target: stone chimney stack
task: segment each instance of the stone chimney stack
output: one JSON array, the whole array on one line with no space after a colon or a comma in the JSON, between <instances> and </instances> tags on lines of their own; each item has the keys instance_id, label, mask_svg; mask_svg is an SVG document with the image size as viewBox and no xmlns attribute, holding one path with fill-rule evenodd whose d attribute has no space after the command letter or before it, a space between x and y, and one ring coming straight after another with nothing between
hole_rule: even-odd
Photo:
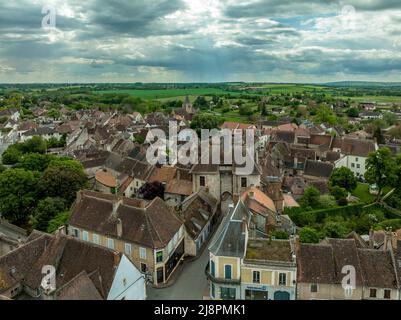
<instances>
[{"instance_id":1,"label":"stone chimney stack","mask_svg":"<svg viewBox=\"0 0 401 320\"><path fill-rule=\"evenodd\" d=\"M123 230L122 223L121 219L119 217L117 220L117 235L120 239L121 238Z\"/></svg>"},{"instance_id":2,"label":"stone chimney stack","mask_svg":"<svg viewBox=\"0 0 401 320\"><path fill-rule=\"evenodd\" d=\"M122 199L118 199L118 200L112 203L113 207L112 215L115 217L117 217L117 212L120 205L122 203Z\"/></svg>"},{"instance_id":3,"label":"stone chimney stack","mask_svg":"<svg viewBox=\"0 0 401 320\"><path fill-rule=\"evenodd\" d=\"M372 227L369 231L369 247L370 249L374 249L374 231Z\"/></svg>"},{"instance_id":4,"label":"stone chimney stack","mask_svg":"<svg viewBox=\"0 0 401 320\"><path fill-rule=\"evenodd\" d=\"M393 235L391 227L390 229L385 231L384 244L384 251L387 251L391 249L392 247L392 239Z\"/></svg>"}]
</instances>

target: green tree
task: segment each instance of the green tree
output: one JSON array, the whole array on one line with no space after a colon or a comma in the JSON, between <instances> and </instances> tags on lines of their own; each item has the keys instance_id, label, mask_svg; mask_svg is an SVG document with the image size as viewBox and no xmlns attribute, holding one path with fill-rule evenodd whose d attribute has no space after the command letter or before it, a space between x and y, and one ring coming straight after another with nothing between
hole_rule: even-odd
<instances>
[{"instance_id":1,"label":"green tree","mask_svg":"<svg viewBox=\"0 0 401 320\"><path fill-rule=\"evenodd\" d=\"M336 202L334 197L330 195L321 195L319 199L319 208L322 209L328 209L332 208L336 206Z\"/></svg>"},{"instance_id":2,"label":"green tree","mask_svg":"<svg viewBox=\"0 0 401 320\"><path fill-rule=\"evenodd\" d=\"M54 119L57 119L61 117L61 113L57 110L56 109L52 109L47 112L47 116Z\"/></svg>"},{"instance_id":3,"label":"green tree","mask_svg":"<svg viewBox=\"0 0 401 320\"><path fill-rule=\"evenodd\" d=\"M378 126L374 129L373 136L376 140L379 145L381 144L385 144L385 139L383 135L382 130L379 126Z\"/></svg>"},{"instance_id":4,"label":"green tree","mask_svg":"<svg viewBox=\"0 0 401 320\"><path fill-rule=\"evenodd\" d=\"M391 186L397 184L397 167L396 162L393 158L391 152L389 148L382 148L370 154L369 155L366 161L366 167L365 178L368 183L372 184L376 184L378 190L378 194L377 199L380 199L383 188L387 186Z\"/></svg>"},{"instance_id":5,"label":"green tree","mask_svg":"<svg viewBox=\"0 0 401 320\"><path fill-rule=\"evenodd\" d=\"M289 239L289 234L285 231L279 230L277 230L272 233L272 237L276 238L277 239Z\"/></svg>"},{"instance_id":6,"label":"green tree","mask_svg":"<svg viewBox=\"0 0 401 320\"><path fill-rule=\"evenodd\" d=\"M200 130L203 129L210 129L208 130L220 128L219 127L221 123L221 118L218 117L213 115L203 113L199 113L194 116L192 121L191 122L191 128L197 131L198 134L200 134Z\"/></svg>"},{"instance_id":7,"label":"green tree","mask_svg":"<svg viewBox=\"0 0 401 320\"><path fill-rule=\"evenodd\" d=\"M16 225L25 227L28 221L29 215L35 203L36 195L37 176L35 176L33 172L27 171L23 169L9 169L0 174L0 213L3 218Z\"/></svg>"},{"instance_id":8,"label":"green tree","mask_svg":"<svg viewBox=\"0 0 401 320\"><path fill-rule=\"evenodd\" d=\"M320 193L315 187L311 186L311 187L306 188L303 195L300 200L300 204L305 208L310 207L314 209L319 207L320 205Z\"/></svg>"},{"instance_id":9,"label":"green tree","mask_svg":"<svg viewBox=\"0 0 401 320\"><path fill-rule=\"evenodd\" d=\"M331 108L326 106L322 106L320 107L319 107L316 113L316 120L321 123L327 123L333 125L335 125L337 122L337 118L335 114Z\"/></svg>"},{"instance_id":10,"label":"green tree","mask_svg":"<svg viewBox=\"0 0 401 320\"><path fill-rule=\"evenodd\" d=\"M329 181L332 187L333 186L337 186L343 188L349 192L352 192L357 186L358 181L354 174L349 168L345 167L341 167L339 168L335 168L332 173Z\"/></svg>"},{"instance_id":11,"label":"green tree","mask_svg":"<svg viewBox=\"0 0 401 320\"><path fill-rule=\"evenodd\" d=\"M330 221L326 223L323 229L324 235L331 238L344 238L349 232L349 231L343 224L339 222Z\"/></svg>"},{"instance_id":12,"label":"green tree","mask_svg":"<svg viewBox=\"0 0 401 320\"><path fill-rule=\"evenodd\" d=\"M244 105L240 106L239 110L239 114L245 116L249 116L253 114L253 110L251 106L247 105Z\"/></svg>"},{"instance_id":13,"label":"green tree","mask_svg":"<svg viewBox=\"0 0 401 320\"><path fill-rule=\"evenodd\" d=\"M389 127L397 123L398 122L398 118L397 115L391 112L384 112L383 115L383 119Z\"/></svg>"},{"instance_id":14,"label":"green tree","mask_svg":"<svg viewBox=\"0 0 401 320\"><path fill-rule=\"evenodd\" d=\"M42 231L47 231L50 220L56 217L56 215L62 212L66 209L65 205L65 201L61 198L52 198L48 197L39 201L34 215L31 220L32 228Z\"/></svg>"},{"instance_id":15,"label":"green tree","mask_svg":"<svg viewBox=\"0 0 401 320\"><path fill-rule=\"evenodd\" d=\"M352 117L355 118L359 116L359 110L356 108L354 107L347 110L347 115L348 117Z\"/></svg>"},{"instance_id":16,"label":"green tree","mask_svg":"<svg viewBox=\"0 0 401 320\"><path fill-rule=\"evenodd\" d=\"M18 144L17 147L21 152L25 154L28 153L38 153L43 154L47 151L47 146L46 142L43 138L36 136L32 137L32 138L21 144Z\"/></svg>"},{"instance_id":17,"label":"green tree","mask_svg":"<svg viewBox=\"0 0 401 320\"><path fill-rule=\"evenodd\" d=\"M49 164L52 160L53 156L49 155L45 155L36 153L31 153L23 156L21 158L19 162L16 166L16 167L31 171L37 171L42 172L47 168Z\"/></svg>"},{"instance_id":18,"label":"green tree","mask_svg":"<svg viewBox=\"0 0 401 320\"><path fill-rule=\"evenodd\" d=\"M337 201L339 200L347 197L348 193L346 189L341 187L337 185L330 187L330 193Z\"/></svg>"},{"instance_id":19,"label":"green tree","mask_svg":"<svg viewBox=\"0 0 401 320\"><path fill-rule=\"evenodd\" d=\"M300 241L302 243L318 243L320 238L319 235L318 231L316 229L308 227L305 227L301 229L299 233Z\"/></svg>"},{"instance_id":20,"label":"green tree","mask_svg":"<svg viewBox=\"0 0 401 320\"><path fill-rule=\"evenodd\" d=\"M22 153L13 146L9 146L4 152L2 156L2 163L8 165L13 165L19 162Z\"/></svg>"},{"instance_id":21,"label":"green tree","mask_svg":"<svg viewBox=\"0 0 401 320\"><path fill-rule=\"evenodd\" d=\"M62 212L57 214L54 218L49 221L48 226L46 231L49 233L53 233L54 232L60 227L67 224L68 221L70 216L70 212L68 211L64 212Z\"/></svg>"},{"instance_id":22,"label":"green tree","mask_svg":"<svg viewBox=\"0 0 401 320\"><path fill-rule=\"evenodd\" d=\"M193 106L200 109L208 109L209 107L208 101L206 100L204 96L198 96L195 101L194 100Z\"/></svg>"},{"instance_id":23,"label":"green tree","mask_svg":"<svg viewBox=\"0 0 401 320\"><path fill-rule=\"evenodd\" d=\"M73 202L76 196L76 192L86 187L87 183L87 177L82 168L82 165L72 160L62 161L61 159L56 161L52 161L39 180L38 186L39 194L43 197L59 197L65 199L67 207Z\"/></svg>"}]
</instances>

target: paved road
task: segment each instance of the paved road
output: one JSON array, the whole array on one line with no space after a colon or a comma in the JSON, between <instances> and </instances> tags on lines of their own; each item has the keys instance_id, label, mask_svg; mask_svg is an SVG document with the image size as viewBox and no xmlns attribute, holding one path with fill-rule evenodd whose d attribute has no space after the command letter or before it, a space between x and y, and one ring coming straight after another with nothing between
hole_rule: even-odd
<instances>
[{"instance_id":1,"label":"paved road","mask_svg":"<svg viewBox=\"0 0 401 320\"><path fill-rule=\"evenodd\" d=\"M200 258L192 262L185 263L182 270L175 283L171 287L160 289L156 289L149 286L147 290L148 299L151 300L203 300L202 299L207 287L207 279L204 272L209 258L209 252L206 247Z\"/></svg>"}]
</instances>

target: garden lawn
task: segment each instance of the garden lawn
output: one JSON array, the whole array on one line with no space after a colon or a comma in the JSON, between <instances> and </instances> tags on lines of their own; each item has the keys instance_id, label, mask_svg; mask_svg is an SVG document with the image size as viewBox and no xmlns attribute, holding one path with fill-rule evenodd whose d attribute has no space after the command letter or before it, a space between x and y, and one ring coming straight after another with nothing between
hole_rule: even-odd
<instances>
[{"instance_id":1,"label":"garden lawn","mask_svg":"<svg viewBox=\"0 0 401 320\"><path fill-rule=\"evenodd\" d=\"M357 197L359 198L361 202L368 203L372 203L376 198L376 196L369 193L369 184L363 183L358 183L357 187L352 193L352 195Z\"/></svg>"}]
</instances>

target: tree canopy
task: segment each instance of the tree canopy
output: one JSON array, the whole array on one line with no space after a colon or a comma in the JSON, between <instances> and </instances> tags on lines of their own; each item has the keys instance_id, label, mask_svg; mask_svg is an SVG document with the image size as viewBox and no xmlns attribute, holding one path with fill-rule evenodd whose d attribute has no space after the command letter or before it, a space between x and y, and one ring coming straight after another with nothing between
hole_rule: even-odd
<instances>
[{"instance_id":1,"label":"tree canopy","mask_svg":"<svg viewBox=\"0 0 401 320\"><path fill-rule=\"evenodd\" d=\"M345 167L341 167L339 168L335 168L332 173L329 181L332 187L333 186L337 186L343 188L349 192L352 192L357 186L358 181L354 174L349 168Z\"/></svg>"}]
</instances>

